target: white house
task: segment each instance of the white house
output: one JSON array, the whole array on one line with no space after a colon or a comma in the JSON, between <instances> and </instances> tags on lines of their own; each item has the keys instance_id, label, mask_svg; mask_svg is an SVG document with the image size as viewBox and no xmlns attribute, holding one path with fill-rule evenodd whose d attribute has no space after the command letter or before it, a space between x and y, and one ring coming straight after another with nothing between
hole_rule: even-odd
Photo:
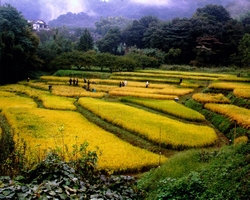
<instances>
[{"instance_id":1,"label":"white house","mask_svg":"<svg viewBox=\"0 0 250 200\"><path fill-rule=\"evenodd\" d=\"M32 29L35 31L45 30L49 30L49 28L47 24L42 20L37 20L33 21L27 21L32 24Z\"/></svg>"}]
</instances>

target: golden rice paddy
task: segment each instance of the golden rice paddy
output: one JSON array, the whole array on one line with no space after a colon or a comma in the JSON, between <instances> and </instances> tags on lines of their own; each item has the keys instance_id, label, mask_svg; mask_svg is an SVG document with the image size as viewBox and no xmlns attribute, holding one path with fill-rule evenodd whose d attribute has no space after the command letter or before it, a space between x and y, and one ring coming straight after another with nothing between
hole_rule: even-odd
<instances>
[{"instance_id":1,"label":"golden rice paddy","mask_svg":"<svg viewBox=\"0 0 250 200\"><path fill-rule=\"evenodd\" d=\"M161 144L165 146L170 146L174 148L185 147L198 147L210 145L214 143L217 138L216 134L212 128L205 126L190 124L183 123L163 116L152 113L117 102L107 102L99 99L87 98L80 98L78 102L80 105L89 110L103 119L113 124L121 127L137 134L147 139L156 143Z\"/></svg>"},{"instance_id":2,"label":"golden rice paddy","mask_svg":"<svg viewBox=\"0 0 250 200\"><path fill-rule=\"evenodd\" d=\"M181 72L157 70L140 70L136 72L123 72L113 73L112 79L90 79L90 90L88 91L82 87L87 85L83 80L79 78L78 86L69 85L69 77L43 76L38 80L25 81L0 87L0 114L5 116L15 133L15 138L24 138L30 150L27 156L31 156L41 152L45 152L52 148L60 147L63 151L66 145L70 150L74 144L80 144L87 141L93 151L98 146L102 153L98 161L98 167L112 172L127 171L139 171L146 167L151 167L159 165L159 155L131 145L87 120L84 116L77 112L76 103L89 110L104 120L120 127L163 147L180 148L202 147L212 145L216 142L217 136L214 130L208 126L196 125L192 123L184 123L159 114L150 112L124 104L123 101L140 105L178 118L197 122L201 122L205 120L204 116L172 100L185 95L190 96L194 89L210 82L209 89L230 90L238 97L250 99L250 89L249 78L237 77L233 75L222 74L187 72ZM205 108L226 116L244 128L250 129L250 110L229 104L229 100L222 94L195 93L192 98L197 101L203 103ZM109 97L121 97L122 102L103 101ZM120 82L127 82L126 87L120 87ZM162 155L161 163L166 162L167 158ZM149 87L146 89L146 81L149 81ZM50 91L48 85L52 85ZM183 79L182 83L178 82Z\"/></svg>"},{"instance_id":3,"label":"golden rice paddy","mask_svg":"<svg viewBox=\"0 0 250 200\"><path fill-rule=\"evenodd\" d=\"M29 108L29 109L21 107L17 108L11 108L2 110L4 115L15 131L16 135L18 134L20 138L24 138L29 148L31 149L30 156L37 151L43 152L51 148L61 147L62 150L65 144L71 149L74 144L80 144L86 141L90 144L90 147L93 151L97 146L103 154L99 158L98 165L100 169L105 169L112 171L140 170L144 167L148 167L157 166L159 161L159 155L150 152L133 146L128 143L121 140L112 134L100 128L87 120L80 114L76 112L52 110L37 108ZM166 158L163 155L162 162L166 162ZM58 130L63 127L63 132ZM38 150L34 147L40 148Z\"/></svg>"},{"instance_id":4,"label":"golden rice paddy","mask_svg":"<svg viewBox=\"0 0 250 200\"><path fill-rule=\"evenodd\" d=\"M221 104L207 103L209 104L205 104L205 108L209 109L217 113L219 113L226 116L231 119L231 120L236 122L240 125L245 128L250 128L250 110L245 108L240 107L233 105Z\"/></svg>"},{"instance_id":5,"label":"golden rice paddy","mask_svg":"<svg viewBox=\"0 0 250 200\"><path fill-rule=\"evenodd\" d=\"M230 100L223 95L224 94L218 93L220 94L206 93L197 93L192 96L192 98L196 101L197 101L201 103L224 103L226 104L230 103Z\"/></svg>"},{"instance_id":6,"label":"golden rice paddy","mask_svg":"<svg viewBox=\"0 0 250 200\"><path fill-rule=\"evenodd\" d=\"M250 84L248 83L231 82L230 82L215 82L211 83L208 87L208 88L213 89L231 90L242 88L243 89L248 89L250 88Z\"/></svg>"},{"instance_id":7,"label":"golden rice paddy","mask_svg":"<svg viewBox=\"0 0 250 200\"><path fill-rule=\"evenodd\" d=\"M238 97L248 99L250 99L250 88L243 88L245 89L241 88L236 88L235 90L234 88L233 94Z\"/></svg>"},{"instance_id":8,"label":"golden rice paddy","mask_svg":"<svg viewBox=\"0 0 250 200\"><path fill-rule=\"evenodd\" d=\"M127 97L123 97L121 100L125 102L129 102L137 104L150 108L160 111L164 113L168 114L184 119L191 121L204 121L205 119L205 117L201 114L198 112L186 107L183 105L176 102L172 100L159 100L147 99L137 98Z\"/></svg>"}]
</instances>

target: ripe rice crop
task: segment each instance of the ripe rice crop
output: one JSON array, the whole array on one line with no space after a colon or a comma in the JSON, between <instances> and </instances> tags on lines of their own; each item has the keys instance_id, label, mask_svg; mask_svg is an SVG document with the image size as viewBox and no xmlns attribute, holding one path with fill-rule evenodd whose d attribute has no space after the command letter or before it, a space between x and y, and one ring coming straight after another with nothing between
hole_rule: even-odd
<instances>
[{"instance_id":1,"label":"ripe rice crop","mask_svg":"<svg viewBox=\"0 0 250 200\"><path fill-rule=\"evenodd\" d=\"M112 76L109 78L114 79L124 80L135 81L146 81L144 82L148 81L156 83L179 83L179 80L175 79L168 79L158 78L144 77L140 77L124 76Z\"/></svg>"},{"instance_id":2,"label":"ripe rice crop","mask_svg":"<svg viewBox=\"0 0 250 200\"><path fill-rule=\"evenodd\" d=\"M98 167L101 169L105 169L112 172L127 171L139 171L143 168L157 166L159 162L159 155L137 147L133 146L126 142L121 140L112 134L102 129L96 125L90 122L79 113L71 111L66 111L50 110L38 108L33 108L29 109L19 107L21 108L12 108L6 109L2 112L15 131L15 137L19 133L19 138L22 138L26 141L29 152L28 157L41 152L45 152L52 148L61 148L62 151L65 151L65 144L71 152L73 144L81 144L87 141L91 150L95 150L97 146L102 153L98 160ZM162 155L161 163L166 162L167 158Z\"/></svg>"},{"instance_id":3,"label":"ripe rice crop","mask_svg":"<svg viewBox=\"0 0 250 200\"><path fill-rule=\"evenodd\" d=\"M93 86L95 90L99 92L103 92L107 93L111 90L115 89L119 86L107 85L99 85L97 84Z\"/></svg>"},{"instance_id":4,"label":"ripe rice crop","mask_svg":"<svg viewBox=\"0 0 250 200\"><path fill-rule=\"evenodd\" d=\"M87 91L81 87L73 86L64 86L56 85L52 87L52 94L60 96L71 97L88 97L101 98L105 96L107 94L104 92L95 92ZM93 88L94 90L94 86L90 88L92 89Z\"/></svg>"},{"instance_id":5,"label":"ripe rice crop","mask_svg":"<svg viewBox=\"0 0 250 200\"><path fill-rule=\"evenodd\" d=\"M243 98L250 99L250 88L240 89L242 88L236 88L235 90L234 88L233 94L238 97Z\"/></svg>"},{"instance_id":6,"label":"ripe rice crop","mask_svg":"<svg viewBox=\"0 0 250 200\"><path fill-rule=\"evenodd\" d=\"M240 125L245 128L250 128L250 110L248 109L247 109L233 105L224 104L220 104L208 103L209 104L205 104L205 108L212 110L214 112L224 115L230 119L230 120L235 121Z\"/></svg>"},{"instance_id":7,"label":"ripe rice crop","mask_svg":"<svg viewBox=\"0 0 250 200\"><path fill-rule=\"evenodd\" d=\"M64 77L50 76L41 76L40 79L47 81L54 81L58 82L58 81L66 83L69 83L69 77Z\"/></svg>"},{"instance_id":8,"label":"ripe rice crop","mask_svg":"<svg viewBox=\"0 0 250 200\"><path fill-rule=\"evenodd\" d=\"M46 81L48 85L49 84L55 85L53 84L54 82L55 84L56 85L68 85L70 84L69 81L70 77L66 77L50 76L42 76L39 78L43 81ZM76 77L78 80L78 85L81 86L84 84L84 80L82 78L78 78ZM75 77L71 77L72 79Z\"/></svg>"},{"instance_id":9,"label":"ripe rice crop","mask_svg":"<svg viewBox=\"0 0 250 200\"><path fill-rule=\"evenodd\" d=\"M13 95L15 96L0 96L0 110L6 109L9 108L18 108L20 107L25 108L36 108L37 106L33 99L26 97L21 97L17 95Z\"/></svg>"},{"instance_id":10,"label":"ripe rice crop","mask_svg":"<svg viewBox=\"0 0 250 200\"><path fill-rule=\"evenodd\" d=\"M167 87L163 89L158 91L159 94L167 94L171 95L182 96L193 92L194 90L195 89L181 88L171 87Z\"/></svg>"},{"instance_id":11,"label":"ripe rice crop","mask_svg":"<svg viewBox=\"0 0 250 200\"><path fill-rule=\"evenodd\" d=\"M160 90L152 88L148 88L142 87L144 88L136 87L131 87L128 86L124 87L117 87L111 91L116 91L127 92L142 93L153 94L157 94Z\"/></svg>"},{"instance_id":12,"label":"ripe rice crop","mask_svg":"<svg viewBox=\"0 0 250 200\"><path fill-rule=\"evenodd\" d=\"M241 143L247 144L248 140L248 137L246 136L241 136L237 138L236 138L234 142L234 144L243 144Z\"/></svg>"},{"instance_id":13,"label":"ripe rice crop","mask_svg":"<svg viewBox=\"0 0 250 200\"><path fill-rule=\"evenodd\" d=\"M11 84L9 85L1 86L1 90L2 90L10 92L22 93L27 95L32 98L37 98L41 95L48 94L50 93L48 91L44 91L32 88L28 86L19 84Z\"/></svg>"},{"instance_id":14,"label":"ripe rice crop","mask_svg":"<svg viewBox=\"0 0 250 200\"><path fill-rule=\"evenodd\" d=\"M230 103L230 100L224 96L224 95L220 93L220 94L204 93L197 93L192 96L192 98L196 101L197 101L201 103L226 103L226 104Z\"/></svg>"},{"instance_id":15,"label":"ripe rice crop","mask_svg":"<svg viewBox=\"0 0 250 200\"><path fill-rule=\"evenodd\" d=\"M12 92L22 93L28 95L29 97L37 99L43 102L43 106L46 108L53 109L72 110L76 110L76 108L73 103L74 103L75 99L70 98L66 98L52 95L47 91L42 91L37 89L31 88L28 86L16 84L15 85L11 85L3 86L1 88L8 91L14 91Z\"/></svg>"},{"instance_id":16,"label":"ripe rice crop","mask_svg":"<svg viewBox=\"0 0 250 200\"><path fill-rule=\"evenodd\" d=\"M119 85L121 81L125 81L127 79L119 80L112 80L96 79L91 79L91 82L95 82L96 84L113 85L119 86ZM131 81L127 81L127 86L132 87L145 87L146 82ZM150 88L157 89L161 89L167 87L171 87L173 86L168 84L154 83L150 83Z\"/></svg>"},{"instance_id":17,"label":"ripe rice crop","mask_svg":"<svg viewBox=\"0 0 250 200\"><path fill-rule=\"evenodd\" d=\"M219 89L228 90L232 90L240 88L244 88L248 89L250 88L250 84L246 83L230 82L213 82L215 83L211 83L208 87L208 88L213 89Z\"/></svg>"},{"instance_id":18,"label":"ripe rice crop","mask_svg":"<svg viewBox=\"0 0 250 200\"><path fill-rule=\"evenodd\" d=\"M240 77L238 77L234 75L227 75L229 76L220 77L219 80L224 81L239 82L250 82L250 78Z\"/></svg>"},{"instance_id":19,"label":"ripe rice crop","mask_svg":"<svg viewBox=\"0 0 250 200\"><path fill-rule=\"evenodd\" d=\"M172 100L176 98L177 98L177 96L169 95L154 94L150 93L149 94L147 93L142 93L126 91L113 90L109 92L109 95L112 96L117 96L119 97L124 96L128 96L144 98L157 99L168 100Z\"/></svg>"},{"instance_id":20,"label":"ripe rice crop","mask_svg":"<svg viewBox=\"0 0 250 200\"><path fill-rule=\"evenodd\" d=\"M183 88L178 88L174 86L164 87L166 88L161 89L157 89L151 88L150 84L149 87L150 88L142 87L144 88L136 87L128 87L130 86L122 87L118 87L111 91L109 92L118 92L122 93L123 92L128 93L126 92L137 93L154 94L171 95L177 96L181 96L192 92L195 90L191 89Z\"/></svg>"},{"instance_id":21,"label":"ripe rice crop","mask_svg":"<svg viewBox=\"0 0 250 200\"><path fill-rule=\"evenodd\" d=\"M103 79L90 79L90 82L98 84L110 85L114 85L118 86L120 81L121 80L117 80Z\"/></svg>"},{"instance_id":22,"label":"ripe rice crop","mask_svg":"<svg viewBox=\"0 0 250 200\"><path fill-rule=\"evenodd\" d=\"M198 112L184 106L184 105L174 102L176 101L170 100L158 100L146 99L127 97L123 97L121 100L121 101L126 102L136 103L136 104L145 106L146 107L154 109L159 111L165 113L188 120L193 121L197 121L197 122L206 120L205 119L205 117L201 114Z\"/></svg>"},{"instance_id":23,"label":"ripe rice crop","mask_svg":"<svg viewBox=\"0 0 250 200\"><path fill-rule=\"evenodd\" d=\"M228 76L227 74L211 73L194 72L177 71L173 71L161 70L137 70L138 72L145 73L163 74L169 74L180 75L195 76L212 77L217 78L221 77Z\"/></svg>"},{"instance_id":24,"label":"ripe rice crop","mask_svg":"<svg viewBox=\"0 0 250 200\"><path fill-rule=\"evenodd\" d=\"M166 80L170 78L173 79L181 79L179 78L185 79L202 80L207 80L212 81L217 80L217 77L206 76L205 74L200 75L194 74L196 75L187 74L189 73L184 74L176 73L178 74L162 73L148 73L130 72L115 72L112 77L116 77L129 76L134 78L138 77L139 78L148 78L146 77L153 78L164 79Z\"/></svg>"},{"instance_id":25,"label":"ripe rice crop","mask_svg":"<svg viewBox=\"0 0 250 200\"><path fill-rule=\"evenodd\" d=\"M197 88L201 87L201 85L194 83L187 82L183 82L180 84L182 87L189 88Z\"/></svg>"},{"instance_id":26,"label":"ripe rice crop","mask_svg":"<svg viewBox=\"0 0 250 200\"><path fill-rule=\"evenodd\" d=\"M28 82L30 83L25 84L27 83L24 84L27 85L33 88L39 89L48 90L48 86L50 85L44 82ZM24 83L19 83L22 84Z\"/></svg>"},{"instance_id":27,"label":"ripe rice crop","mask_svg":"<svg viewBox=\"0 0 250 200\"><path fill-rule=\"evenodd\" d=\"M43 103L43 106L48 109L52 109L69 110L76 110L76 107L74 106L74 102L77 100L73 98L62 97L53 95L43 95L39 97L39 101L40 99Z\"/></svg>"},{"instance_id":28,"label":"ripe rice crop","mask_svg":"<svg viewBox=\"0 0 250 200\"><path fill-rule=\"evenodd\" d=\"M15 93L14 93L3 91L0 90L0 97L12 97L16 95Z\"/></svg>"},{"instance_id":29,"label":"ripe rice crop","mask_svg":"<svg viewBox=\"0 0 250 200\"><path fill-rule=\"evenodd\" d=\"M78 102L83 107L89 110L103 119L108 121L113 124L121 127L137 134L149 140L164 146L171 146L172 148L189 147L198 147L210 145L214 143L217 138L215 131L210 127L184 123L159 115L152 113L117 102L106 102L102 100L98 99L88 98L80 98Z\"/></svg>"}]
</instances>

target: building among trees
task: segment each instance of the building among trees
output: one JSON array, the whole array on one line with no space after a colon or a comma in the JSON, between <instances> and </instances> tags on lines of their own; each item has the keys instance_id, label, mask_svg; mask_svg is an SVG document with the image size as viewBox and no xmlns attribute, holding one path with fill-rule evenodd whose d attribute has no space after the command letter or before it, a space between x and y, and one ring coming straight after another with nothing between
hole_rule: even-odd
<instances>
[{"instance_id":1,"label":"building among trees","mask_svg":"<svg viewBox=\"0 0 250 200\"><path fill-rule=\"evenodd\" d=\"M49 26L42 20L35 20L33 21L28 21L28 24L29 22L32 26L32 29L35 31L45 30L49 30Z\"/></svg>"}]
</instances>

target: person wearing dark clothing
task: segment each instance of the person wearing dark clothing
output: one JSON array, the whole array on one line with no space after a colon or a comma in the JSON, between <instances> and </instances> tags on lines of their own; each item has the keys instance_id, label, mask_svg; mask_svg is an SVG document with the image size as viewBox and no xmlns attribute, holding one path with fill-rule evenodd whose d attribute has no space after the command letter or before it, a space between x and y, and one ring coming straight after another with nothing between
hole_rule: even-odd
<instances>
[{"instance_id":1,"label":"person wearing dark clothing","mask_svg":"<svg viewBox=\"0 0 250 200\"><path fill-rule=\"evenodd\" d=\"M88 80L87 85L87 89L89 92L90 86L90 80Z\"/></svg>"},{"instance_id":2,"label":"person wearing dark clothing","mask_svg":"<svg viewBox=\"0 0 250 200\"><path fill-rule=\"evenodd\" d=\"M69 82L71 86L72 83L72 79L70 77Z\"/></svg>"}]
</instances>

